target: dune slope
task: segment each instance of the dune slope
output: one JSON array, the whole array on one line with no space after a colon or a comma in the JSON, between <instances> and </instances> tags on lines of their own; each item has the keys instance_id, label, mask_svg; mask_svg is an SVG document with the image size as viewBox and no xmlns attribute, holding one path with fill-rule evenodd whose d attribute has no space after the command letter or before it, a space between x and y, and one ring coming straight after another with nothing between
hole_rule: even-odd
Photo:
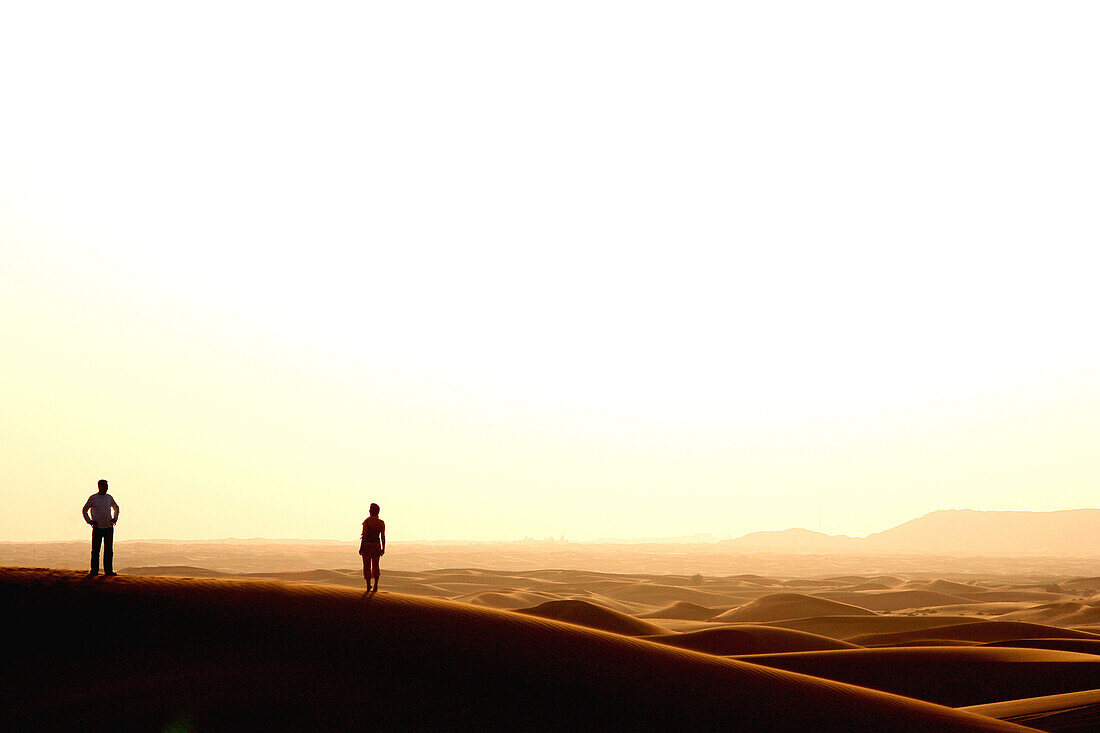
<instances>
[{"instance_id":1,"label":"dune slope","mask_svg":"<svg viewBox=\"0 0 1100 733\"><path fill-rule=\"evenodd\" d=\"M973 705L1036 696L1100 688L1100 658L1090 655L1051 650L983 647L909 647L900 648L861 649L739 656L742 660L850 683L951 706Z\"/></svg>"},{"instance_id":2,"label":"dune slope","mask_svg":"<svg viewBox=\"0 0 1100 733\"><path fill-rule=\"evenodd\" d=\"M1100 728L1100 689L1080 692L1023 699L964 708L968 711L1018 723L1054 733L1092 733Z\"/></svg>"},{"instance_id":3,"label":"dune slope","mask_svg":"<svg viewBox=\"0 0 1100 733\"><path fill-rule=\"evenodd\" d=\"M1025 730L1003 722L864 689L494 609L384 593L367 600L351 588L271 582L122 577L85 581L77 572L0 570L0 620L35 641L33 648L11 649L3 673L3 723L9 728L162 729L170 724L200 729L531 729L843 730Z\"/></svg>"},{"instance_id":4,"label":"dune slope","mask_svg":"<svg viewBox=\"0 0 1100 733\"><path fill-rule=\"evenodd\" d=\"M684 601L679 601L665 607L649 613L639 614L638 618L672 619L705 621L719 614L719 610Z\"/></svg>"},{"instance_id":5,"label":"dune slope","mask_svg":"<svg viewBox=\"0 0 1100 733\"><path fill-rule=\"evenodd\" d=\"M809 595L794 593L780 593L765 596L754 600L716 616L710 620L720 622L767 622L824 616L855 615L876 616L873 611L849 604Z\"/></svg>"},{"instance_id":6,"label":"dune slope","mask_svg":"<svg viewBox=\"0 0 1100 733\"><path fill-rule=\"evenodd\" d=\"M679 633L642 637L647 640L680 648L721 655L731 655L859 648L855 645L827 637L776 627L744 624Z\"/></svg>"},{"instance_id":7,"label":"dune slope","mask_svg":"<svg viewBox=\"0 0 1100 733\"><path fill-rule=\"evenodd\" d=\"M848 639L853 643L865 646L885 646L922 640L935 639L987 642L1002 641L1014 639L1055 638L1076 639L1100 639L1100 635L1087 632L1022 622L998 621L979 621L946 627L856 636Z\"/></svg>"},{"instance_id":8,"label":"dune slope","mask_svg":"<svg viewBox=\"0 0 1100 733\"><path fill-rule=\"evenodd\" d=\"M869 591L853 592L839 591L818 593L819 597L825 598L875 611L894 611L913 608L922 608L966 604L968 599L932 591L912 590L884 590L882 591Z\"/></svg>"},{"instance_id":9,"label":"dune slope","mask_svg":"<svg viewBox=\"0 0 1100 733\"><path fill-rule=\"evenodd\" d=\"M557 600L547 601L531 608L517 609L517 613L561 621L629 636L652 635L668 633L668 629L603 606L579 599Z\"/></svg>"}]
</instances>

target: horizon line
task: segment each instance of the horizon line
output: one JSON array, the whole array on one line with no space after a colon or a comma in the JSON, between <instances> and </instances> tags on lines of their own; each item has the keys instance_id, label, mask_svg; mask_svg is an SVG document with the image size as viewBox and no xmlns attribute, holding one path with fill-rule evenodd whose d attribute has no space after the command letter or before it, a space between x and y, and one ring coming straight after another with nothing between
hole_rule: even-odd
<instances>
[{"instance_id":1,"label":"horizon line","mask_svg":"<svg viewBox=\"0 0 1100 733\"><path fill-rule=\"evenodd\" d=\"M940 512L1012 513L1045 514L1084 511L1097 511L1099 507L1079 507L1071 509L1045 510L988 510L964 508L938 509L863 536L830 533L803 527L789 527L782 529L755 530L739 535L728 535L717 536L709 532L663 537L601 537L582 539L568 539L565 535L503 539L429 539L419 538L395 540L401 544L511 544L529 542L564 544L596 544L619 543L652 544L658 543L681 544L716 544L720 542L741 539L754 534L799 531L829 537L856 539L865 539L870 536ZM127 542L201 543L254 542L336 544L356 544L356 539L266 537L222 537L218 538L138 538L121 540ZM36 544L86 542L86 538L68 538L66 539L26 540L0 539L0 544Z\"/></svg>"}]
</instances>

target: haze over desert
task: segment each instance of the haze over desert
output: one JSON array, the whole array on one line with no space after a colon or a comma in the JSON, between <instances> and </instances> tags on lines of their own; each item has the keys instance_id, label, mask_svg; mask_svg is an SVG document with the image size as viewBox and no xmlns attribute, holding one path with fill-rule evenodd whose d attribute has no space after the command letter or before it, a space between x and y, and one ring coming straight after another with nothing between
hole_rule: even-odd
<instances>
[{"instance_id":1,"label":"haze over desert","mask_svg":"<svg viewBox=\"0 0 1100 733\"><path fill-rule=\"evenodd\" d=\"M0 730L831 731L1100 731L1100 217L1099 5L1081 0L821 1L432 0L301 3L0 2L0 627L8 632L0 681Z\"/></svg>"}]
</instances>

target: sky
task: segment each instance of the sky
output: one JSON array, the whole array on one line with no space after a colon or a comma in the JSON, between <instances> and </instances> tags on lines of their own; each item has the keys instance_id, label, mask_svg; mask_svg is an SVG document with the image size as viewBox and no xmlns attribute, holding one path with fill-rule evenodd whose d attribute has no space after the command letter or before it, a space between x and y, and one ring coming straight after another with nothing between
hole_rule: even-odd
<instances>
[{"instance_id":1,"label":"sky","mask_svg":"<svg viewBox=\"0 0 1100 733\"><path fill-rule=\"evenodd\" d=\"M1087 2L474 2L21 4L0 9L0 463L0 541L83 539L80 507L102 477L121 507L118 540L245 537L355 539L369 502L379 502L392 540L725 536L794 526L860 537L941 508L1049 510L1100 506L1100 296L1099 292L1100 98L1094 93L1099 9Z\"/></svg>"}]
</instances>

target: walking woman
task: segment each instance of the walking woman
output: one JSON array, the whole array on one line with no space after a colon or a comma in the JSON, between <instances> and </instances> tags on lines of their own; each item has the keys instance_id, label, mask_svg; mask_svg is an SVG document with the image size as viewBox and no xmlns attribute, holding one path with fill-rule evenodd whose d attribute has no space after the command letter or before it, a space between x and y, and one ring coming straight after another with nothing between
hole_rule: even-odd
<instances>
[{"instance_id":1,"label":"walking woman","mask_svg":"<svg viewBox=\"0 0 1100 733\"><path fill-rule=\"evenodd\" d=\"M373 591L377 592L380 573L380 557L384 555L386 542L385 523L379 518L380 508L378 504L372 502L369 508L370 516L364 520L359 553L363 558L364 569L363 570L368 592L372 591L371 583L373 578Z\"/></svg>"}]
</instances>

